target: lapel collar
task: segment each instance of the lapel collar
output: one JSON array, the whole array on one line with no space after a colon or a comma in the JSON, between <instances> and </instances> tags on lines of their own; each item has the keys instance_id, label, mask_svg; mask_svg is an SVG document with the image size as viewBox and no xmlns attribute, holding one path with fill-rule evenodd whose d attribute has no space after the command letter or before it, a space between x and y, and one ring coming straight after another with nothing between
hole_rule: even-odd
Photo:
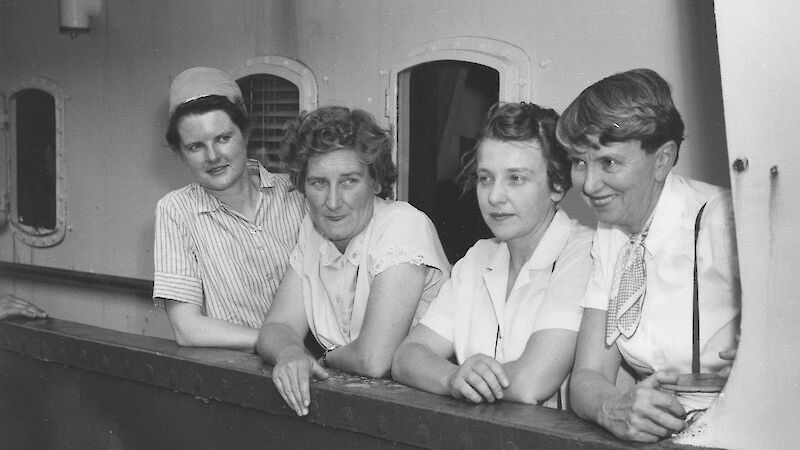
<instances>
[{"instance_id":1,"label":"lapel collar","mask_svg":"<svg viewBox=\"0 0 800 450\"><path fill-rule=\"evenodd\" d=\"M500 242L486 267L483 277L485 285L490 297L498 324L502 323L501 320L507 293L506 293L509 269L510 256L506 242Z\"/></svg>"},{"instance_id":2,"label":"lapel collar","mask_svg":"<svg viewBox=\"0 0 800 450\"><path fill-rule=\"evenodd\" d=\"M670 237L672 232L676 229L684 226L682 219L685 215L687 205L683 202L679 193L680 187L677 178L670 172L668 175L663 189L654 211L652 221L645 242L645 248L647 253L652 256L667 244L666 240Z\"/></svg>"}]
</instances>

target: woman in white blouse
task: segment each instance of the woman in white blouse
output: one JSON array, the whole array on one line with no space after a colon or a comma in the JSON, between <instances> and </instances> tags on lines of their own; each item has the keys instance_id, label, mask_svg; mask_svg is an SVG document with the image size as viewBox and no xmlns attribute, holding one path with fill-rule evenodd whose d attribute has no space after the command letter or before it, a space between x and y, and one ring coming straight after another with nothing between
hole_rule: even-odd
<instances>
[{"instance_id":1,"label":"woman in white blouse","mask_svg":"<svg viewBox=\"0 0 800 450\"><path fill-rule=\"evenodd\" d=\"M380 128L367 112L340 107L325 107L304 115L287 130L289 168L294 185L306 194L310 212L301 226L298 243L290 259L290 265L262 327L257 346L259 354L268 362L274 364L272 379L283 398L299 416L307 414L310 402L309 377L327 378L327 367L372 377L383 377L389 375L393 352L449 275L450 267L433 225L426 215L407 203L390 200L398 172L391 159L392 138L389 132ZM303 339L310 330L325 352L318 361L304 345Z\"/></svg>"},{"instance_id":2,"label":"woman in white blouse","mask_svg":"<svg viewBox=\"0 0 800 450\"><path fill-rule=\"evenodd\" d=\"M592 265L590 254L592 231L580 225L558 209L558 204L571 185L569 163L566 152L555 139L556 112L526 103L510 103L492 106L481 138L463 174L468 175L468 185L477 182L477 197L482 216L496 237L478 241L454 267L451 279L446 282L418 326L414 328L395 354L392 374L399 382L431 392L479 403L502 399L560 407L566 404L559 395L572 366L582 312L580 306Z\"/></svg>"}]
</instances>

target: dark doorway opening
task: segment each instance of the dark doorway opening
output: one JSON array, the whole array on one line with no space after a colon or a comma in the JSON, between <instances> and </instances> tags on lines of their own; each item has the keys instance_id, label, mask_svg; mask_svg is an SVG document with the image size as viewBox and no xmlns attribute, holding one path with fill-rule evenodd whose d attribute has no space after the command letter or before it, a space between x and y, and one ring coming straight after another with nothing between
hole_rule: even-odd
<instances>
[{"instance_id":1,"label":"dark doorway opening","mask_svg":"<svg viewBox=\"0 0 800 450\"><path fill-rule=\"evenodd\" d=\"M447 256L452 263L461 258L476 240L493 236L480 215L474 189L464 192L456 179L462 168L462 157L474 147L489 107L498 101L499 89L499 72L489 67L469 62L445 60L421 64L400 73L399 86L409 91L400 93L399 125L400 133L408 133L399 140L408 146L399 150L407 155L407 196L409 202L429 216L435 225ZM406 127L400 123L403 117L408 121ZM400 157L401 164L406 160Z\"/></svg>"}]
</instances>

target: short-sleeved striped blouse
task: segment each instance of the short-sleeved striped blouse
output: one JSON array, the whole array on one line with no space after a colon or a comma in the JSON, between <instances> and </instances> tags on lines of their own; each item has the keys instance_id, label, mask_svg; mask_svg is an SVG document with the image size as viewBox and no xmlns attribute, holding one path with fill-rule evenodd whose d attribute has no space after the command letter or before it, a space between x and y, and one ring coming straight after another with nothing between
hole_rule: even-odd
<instances>
[{"instance_id":1,"label":"short-sleeved striped blouse","mask_svg":"<svg viewBox=\"0 0 800 450\"><path fill-rule=\"evenodd\" d=\"M271 174L256 161L250 160L247 164L251 174L260 176L259 204L254 220L250 221L208 193L196 183L168 193L157 204L154 255L155 271L153 297L157 307L164 309L163 298L200 305L207 316L254 328L260 327L287 267L289 257L296 243L300 224L307 210L305 200L300 191L290 190L291 184L287 176L280 174Z\"/></svg>"}]
</instances>

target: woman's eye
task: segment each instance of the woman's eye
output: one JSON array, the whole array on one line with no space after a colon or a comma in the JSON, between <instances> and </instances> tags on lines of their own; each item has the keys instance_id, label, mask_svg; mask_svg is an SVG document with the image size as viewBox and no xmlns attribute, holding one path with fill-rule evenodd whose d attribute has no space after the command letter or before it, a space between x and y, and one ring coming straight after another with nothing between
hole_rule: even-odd
<instances>
[{"instance_id":1,"label":"woman's eye","mask_svg":"<svg viewBox=\"0 0 800 450\"><path fill-rule=\"evenodd\" d=\"M603 160L603 166L606 168L615 168L618 164L615 160L611 159L607 159Z\"/></svg>"},{"instance_id":2,"label":"woman's eye","mask_svg":"<svg viewBox=\"0 0 800 450\"><path fill-rule=\"evenodd\" d=\"M186 150L190 152L194 152L198 150L199 150L200 146L199 144L190 144L189 146L185 147Z\"/></svg>"},{"instance_id":3,"label":"woman's eye","mask_svg":"<svg viewBox=\"0 0 800 450\"><path fill-rule=\"evenodd\" d=\"M218 140L221 143L227 143L231 140L231 136L229 135L223 135L219 137Z\"/></svg>"},{"instance_id":4,"label":"woman's eye","mask_svg":"<svg viewBox=\"0 0 800 450\"><path fill-rule=\"evenodd\" d=\"M344 180L343 184L347 186L351 186L356 184L360 181L359 180L358 178L348 178Z\"/></svg>"},{"instance_id":5,"label":"woman's eye","mask_svg":"<svg viewBox=\"0 0 800 450\"><path fill-rule=\"evenodd\" d=\"M585 167L586 165L585 161L575 158L576 159L572 159L572 168L575 169L581 169Z\"/></svg>"},{"instance_id":6,"label":"woman's eye","mask_svg":"<svg viewBox=\"0 0 800 450\"><path fill-rule=\"evenodd\" d=\"M526 178L524 176L518 175L511 175L509 178L510 182L514 184L520 184L525 182Z\"/></svg>"},{"instance_id":7,"label":"woman's eye","mask_svg":"<svg viewBox=\"0 0 800 450\"><path fill-rule=\"evenodd\" d=\"M490 184L492 180L491 177L483 175L479 175L477 178L477 182L480 184L487 185L485 184Z\"/></svg>"},{"instance_id":8,"label":"woman's eye","mask_svg":"<svg viewBox=\"0 0 800 450\"><path fill-rule=\"evenodd\" d=\"M326 183L322 180L312 180L307 183L314 189L319 189L324 188L325 184Z\"/></svg>"}]
</instances>

